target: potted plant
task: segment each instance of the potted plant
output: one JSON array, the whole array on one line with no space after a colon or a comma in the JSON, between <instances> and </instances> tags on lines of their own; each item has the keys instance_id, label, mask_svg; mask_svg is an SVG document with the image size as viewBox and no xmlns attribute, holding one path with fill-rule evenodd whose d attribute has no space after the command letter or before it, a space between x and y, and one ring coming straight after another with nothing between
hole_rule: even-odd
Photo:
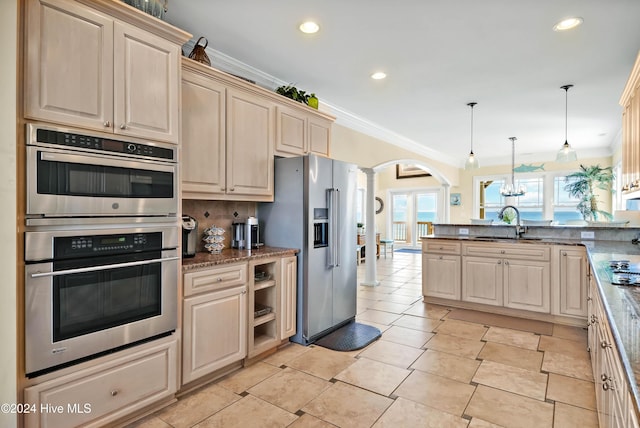
<instances>
[{"instance_id":1,"label":"potted plant","mask_svg":"<svg viewBox=\"0 0 640 428\"><path fill-rule=\"evenodd\" d=\"M614 175L611 167L603 168L598 164L585 167L581 164L579 171L569 174L565 179L567 182L565 189L572 197L580 199L577 208L581 213L585 221L598 221L603 217L611 221L613 215L598 208L598 200L595 191L597 189L612 191L611 184L614 179Z\"/></svg>"},{"instance_id":2,"label":"potted plant","mask_svg":"<svg viewBox=\"0 0 640 428\"><path fill-rule=\"evenodd\" d=\"M314 93L308 94L305 91L297 89L294 85L284 85L277 88L275 92L279 94L317 109L318 107L318 99Z\"/></svg>"}]
</instances>

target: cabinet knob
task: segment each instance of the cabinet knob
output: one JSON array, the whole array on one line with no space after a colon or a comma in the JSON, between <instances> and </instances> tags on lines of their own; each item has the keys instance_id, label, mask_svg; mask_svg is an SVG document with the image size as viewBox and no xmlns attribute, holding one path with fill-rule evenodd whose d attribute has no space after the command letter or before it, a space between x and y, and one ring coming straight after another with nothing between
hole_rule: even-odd
<instances>
[{"instance_id":1,"label":"cabinet knob","mask_svg":"<svg viewBox=\"0 0 640 428\"><path fill-rule=\"evenodd\" d=\"M505 254L505 250L501 250L500 252L501 254Z\"/></svg>"},{"instance_id":2,"label":"cabinet knob","mask_svg":"<svg viewBox=\"0 0 640 428\"><path fill-rule=\"evenodd\" d=\"M105 126L103 127L110 127L111 125L110 121L105 121L103 125Z\"/></svg>"},{"instance_id":3,"label":"cabinet knob","mask_svg":"<svg viewBox=\"0 0 640 428\"><path fill-rule=\"evenodd\" d=\"M502 261L500 260L499 259L497 263L498 265L502 264Z\"/></svg>"},{"instance_id":4,"label":"cabinet knob","mask_svg":"<svg viewBox=\"0 0 640 428\"><path fill-rule=\"evenodd\" d=\"M112 390L110 393L111 396L114 397L118 395L119 391L117 390Z\"/></svg>"},{"instance_id":5,"label":"cabinet knob","mask_svg":"<svg viewBox=\"0 0 640 428\"><path fill-rule=\"evenodd\" d=\"M610 389L609 384L605 382L604 384L603 382L602 388L604 391L608 391Z\"/></svg>"},{"instance_id":6,"label":"cabinet knob","mask_svg":"<svg viewBox=\"0 0 640 428\"><path fill-rule=\"evenodd\" d=\"M504 262L505 265L509 265L509 262L507 261Z\"/></svg>"},{"instance_id":7,"label":"cabinet knob","mask_svg":"<svg viewBox=\"0 0 640 428\"><path fill-rule=\"evenodd\" d=\"M593 301L591 300L593 299L589 296L588 298L587 296L587 302Z\"/></svg>"},{"instance_id":8,"label":"cabinet knob","mask_svg":"<svg viewBox=\"0 0 640 428\"><path fill-rule=\"evenodd\" d=\"M567 253L563 251L562 254L563 256L567 256Z\"/></svg>"},{"instance_id":9,"label":"cabinet knob","mask_svg":"<svg viewBox=\"0 0 640 428\"><path fill-rule=\"evenodd\" d=\"M611 380L611 378L607 376L607 375L603 373L601 376L601 380L604 382L605 382L609 380Z\"/></svg>"},{"instance_id":10,"label":"cabinet knob","mask_svg":"<svg viewBox=\"0 0 640 428\"><path fill-rule=\"evenodd\" d=\"M606 341L602 341L601 344L601 348L605 349L607 348L611 348L611 344L607 343Z\"/></svg>"},{"instance_id":11,"label":"cabinet knob","mask_svg":"<svg viewBox=\"0 0 640 428\"><path fill-rule=\"evenodd\" d=\"M218 282L222 282L222 278L221 277L217 277L219 278L216 278L217 283Z\"/></svg>"},{"instance_id":12,"label":"cabinet knob","mask_svg":"<svg viewBox=\"0 0 640 428\"><path fill-rule=\"evenodd\" d=\"M123 130L127 128L126 124L124 123L123 122L120 126L120 130L121 129Z\"/></svg>"},{"instance_id":13,"label":"cabinet knob","mask_svg":"<svg viewBox=\"0 0 640 428\"><path fill-rule=\"evenodd\" d=\"M443 258L443 256L439 256L439 260L442 260Z\"/></svg>"},{"instance_id":14,"label":"cabinet knob","mask_svg":"<svg viewBox=\"0 0 640 428\"><path fill-rule=\"evenodd\" d=\"M228 190L233 191L235 191L235 189L236 188L232 187Z\"/></svg>"}]
</instances>

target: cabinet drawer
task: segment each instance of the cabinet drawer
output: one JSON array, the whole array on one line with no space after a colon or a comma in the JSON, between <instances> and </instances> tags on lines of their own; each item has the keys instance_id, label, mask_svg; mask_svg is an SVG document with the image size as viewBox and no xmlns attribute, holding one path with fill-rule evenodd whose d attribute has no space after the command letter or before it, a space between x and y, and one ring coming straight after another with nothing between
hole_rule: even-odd
<instances>
[{"instance_id":1,"label":"cabinet drawer","mask_svg":"<svg viewBox=\"0 0 640 428\"><path fill-rule=\"evenodd\" d=\"M483 243L465 243L463 246L463 255L472 256L482 256L497 257L505 259L521 259L543 261L549 261L550 257L550 248L547 246L542 246L526 244L513 244L499 245Z\"/></svg>"},{"instance_id":2,"label":"cabinet drawer","mask_svg":"<svg viewBox=\"0 0 640 428\"><path fill-rule=\"evenodd\" d=\"M177 340L146 349L137 353L97 366L39 384L25 389L25 401L36 406L37 412L25 415L25 426L45 428L79 426L85 424L89 426L102 426L161 399L171 396L177 390L176 359ZM40 411L45 408L52 409L51 411Z\"/></svg>"},{"instance_id":3,"label":"cabinet drawer","mask_svg":"<svg viewBox=\"0 0 640 428\"><path fill-rule=\"evenodd\" d=\"M247 283L247 263L224 265L222 266L200 271L184 273L184 293L185 297L203 292L219 290L229 287L243 285Z\"/></svg>"},{"instance_id":4,"label":"cabinet drawer","mask_svg":"<svg viewBox=\"0 0 640 428\"><path fill-rule=\"evenodd\" d=\"M461 244L458 242L451 240L442 240L426 239L422 241L422 249L423 253L453 254L458 255L460 254Z\"/></svg>"}]
</instances>

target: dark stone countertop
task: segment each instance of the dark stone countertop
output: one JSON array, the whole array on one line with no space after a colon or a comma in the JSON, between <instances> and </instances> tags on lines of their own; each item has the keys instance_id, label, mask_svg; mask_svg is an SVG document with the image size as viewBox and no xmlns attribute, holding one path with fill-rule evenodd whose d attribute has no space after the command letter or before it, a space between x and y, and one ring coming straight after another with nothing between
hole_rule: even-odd
<instances>
[{"instance_id":1,"label":"dark stone countertop","mask_svg":"<svg viewBox=\"0 0 640 428\"><path fill-rule=\"evenodd\" d=\"M183 258L182 263L182 274L194 270L225 264L247 261L255 259L274 257L285 257L294 255L298 253L299 249L296 249L264 246L258 249L249 250L225 249L219 254L211 254L208 252L200 252L196 253L195 257L189 258Z\"/></svg>"}]
</instances>

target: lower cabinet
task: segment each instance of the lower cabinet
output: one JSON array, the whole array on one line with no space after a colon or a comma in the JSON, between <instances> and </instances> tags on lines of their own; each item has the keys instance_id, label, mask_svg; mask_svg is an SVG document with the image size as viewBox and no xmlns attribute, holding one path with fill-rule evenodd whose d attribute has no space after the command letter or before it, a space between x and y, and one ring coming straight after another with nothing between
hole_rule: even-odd
<instances>
[{"instance_id":1,"label":"lower cabinet","mask_svg":"<svg viewBox=\"0 0 640 428\"><path fill-rule=\"evenodd\" d=\"M246 356L247 309L247 294L246 285L202 294L190 297L184 299L183 326L183 384L185 384L242 359Z\"/></svg>"},{"instance_id":2,"label":"lower cabinet","mask_svg":"<svg viewBox=\"0 0 640 428\"><path fill-rule=\"evenodd\" d=\"M151 343L138 346L141 350L93 367L88 368L24 389L24 401L34 406L35 412L26 414L24 419L25 427L65 428L75 426L103 426L162 399L171 397L177 390L177 339L155 345Z\"/></svg>"},{"instance_id":3,"label":"lower cabinet","mask_svg":"<svg viewBox=\"0 0 640 428\"><path fill-rule=\"evenodd\" d=\"M297 296L297 256L286 257L281 259L280 274L281 281L280 286L280 305L281 309L280 324L280 339L284 340L296 334L296 318Z\"/></svg>"},{"instance_id":4,"label":"lower cabinet","mask_svg":"<svg viewBox=\"0 0 640 428\"><path fill-rule=\"evenodd\" d=\"M422 286L424 295L449 299L459 300L461 296L460 259L460 255L432 254L422 254L423 281Z\"/></svg>"},{"instance_id":5,"label":"lower cabinet","mask_svg":"<svg viewBox=\"0 0 640 428\"><path fill-rule=\"evenodd\" d=\"M506 307L546 313L550 313L550 268L548 262L516 260L503 260L504 296L504 306Z\"/></svg>"},{"instance_id":6,"label":"lower cabinet","mask_svg":"<svg viewBox=\"0 0 640 428\"><path fill-rule=\"evenodd\" d=\"M185 297L183 303L182 381L186 384L246 357L247 349L247 262L241 263L225 264L211 268L185 273L183 284Z\"/></svg>"},{"instance_id":7,"label":"lower cabinet","mask_svg":"<svg viewBox=\"0 0 640 428\"><path fill-rule=\"evenodd\" d=\"M471 256L464 256L462 259L462 300L464 301L499 306L503 305L503 263L501 259L488 258Z\"/></svg>"},{"instance_id":8,"label":"lower cabinet","mask_svg":"<svg viewBox=\"0 0 640 428\"><path fill-rule=\"evenodd\" d=\"M554 308L553 313L560 315L583 318L587 317L588 274L589 268L585 249L582 247L555 246L554 251L553 261L557 266L554 270L554 280L558 281L554 286L554 290L558 291L556 298L557 303Z\"/></svg>"}]
</instances>

